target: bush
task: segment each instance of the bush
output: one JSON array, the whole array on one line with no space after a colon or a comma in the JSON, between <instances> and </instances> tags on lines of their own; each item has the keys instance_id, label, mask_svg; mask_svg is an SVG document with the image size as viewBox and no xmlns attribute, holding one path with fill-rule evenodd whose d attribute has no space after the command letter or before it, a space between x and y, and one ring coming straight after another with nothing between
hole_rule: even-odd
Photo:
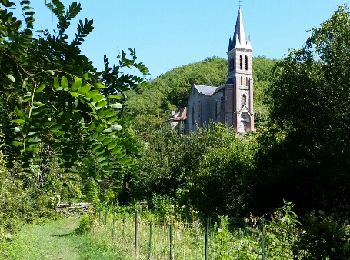
<instances>
[{"instance_id":1,"label":"bush","mask_svg":"<svg viewBox=\"0 0 350 260\"><path fill-rule=\"evenodd\" d=\"M300 259L340 259L347 259L350 255L350 226L348 220L342 220L332 216L326 216L324 212L320 211L317 213L314 212L306 217L306 220L303 226L303 231L295 245L294 250L297 255L300 255Z\"/></svg>"},{"instance_id":2,"label":"bush","mask_svg":"<svg viewBox=\"0 0 350 260\"><path fill-rule=\"evenodd\" d=\"M53 217L55 213L53 209L57 202L57 198L52 191L46 187L42 187L40 189L28 181L28 178L22 176L25 175L31 178L30 175L35 176L32 172L26 172L20 167L16 166L10 170L6 166L5 158L2 152L0 150L0 232L0 240L7 239L11 239L13 233L14 233L25 223L30 223L41 218ZM40 171L38 175L40 177Z\"/></svg>"},{"instance_id":3,"label":"bush","mask_svg":"<svg viewBox=\"0 0 350 260\"><path fill-rule=\"evenodd\" d=\"M95 220L92 214L85 214L81 219L80 223L79 224L78 228L75 229L75 233L79 234L83 234L87 233L91 231L94 225Z\"/></svg>"}]
</instances>

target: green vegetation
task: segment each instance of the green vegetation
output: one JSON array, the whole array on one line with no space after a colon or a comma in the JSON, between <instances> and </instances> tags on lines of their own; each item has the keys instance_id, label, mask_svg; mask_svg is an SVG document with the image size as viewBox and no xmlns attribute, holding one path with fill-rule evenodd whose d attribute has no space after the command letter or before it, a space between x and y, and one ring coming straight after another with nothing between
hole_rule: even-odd
<instances>
[{"instance_id":1,"label":"green vegetation","mask_svg":"<svg viewBox=\"0 0 350 260\"><path fill-rule=\"evenodd\" d=\"M58 0L52 0L46 5L58 19L57 32L44 31L33 37L34 14L29 1L22 1L17 4L7 0L0 0L0 250L0 256L18 259L58 258L109 259L135 259L132 247L132 208L140 202L150 210L140 212L143 221L140 225L140 257L147 256L149 224L153 222L155 238L165 236L166 228L161 224L172 224L174 228L174 242L181 246L174 249L174 254L179 258L187 254L195 259L202 253L204 227L208 218L212 219L209 248L213 259L258 259L265 249L268 259L347 259L350 247L349 205L350 197L350 148L349 144L350 70L350 14L348 6L340 6L333 16L318 28L313 29L303 48L293 51L284 59L277 61L258 56L253 60L257 132L238 137L234 131L218 124L213 124L194 133L182 135L171 130L167 123L171 110L185 105L192 84L220 85L225 82L227 67L225 59L215 57L174 69L147 83L144 78L148 71L144 64L137 61L135 51L131 49L117 57L117 65L110 65L109 59L105 56L105 68L102 72L94 68L88 57L81 54L80 46L93 29L92 20L79 21L75 38L70 42L66 32L81 9L81 5L74 2L67 8ZM120 231L113 234L115 241L111 241L111 214L107 226L97 223L96 215L84 216L78 225L77 219L68 218L38 226L29 224L59 217L53 208L60 202L90 201L95 208L116 206L114 224L121 226L125 217L125 237L120 238ZM154 253L167 255L166 238L154 243ZM138 70L138 76L126 73L131 69ZM65 249L53 248L52 244L59 245ZM22 19L13 13L23 13ZM12 13L10 7L20 11Z\"/></svg>"},{"instance_id":2,"label":"green vegetation","mask_svg":"<svg viewBox=\"0 0 350 260\"><path fill-rule=\"evenodd\" d=\"M68 218L53 222L50 222L39 225L31 225L24 228L17 234L11 244L7 244L7 248L0 253L0 259L24 259L28 260L45 259L125 259L120 252L116 251L116 249L105 243L105 241L97 239L95 236L87 234L80 235L73 232L79 223L79 218L75 217L76 218Z\"/></svg>"},{"instance_id":3,"label":"green vegetation","mask_svg":"<svg viewBox=\"0 0 350 260\"><path fill-rule=\"evenodd\" d=\"M134 88L143 81L142 77L131 75L123 72L125 68L135 68L146 75L147 69L143 64L136 62L135 51L130 49L128 56L124 51L118 58L118 65L111 66L105 56L105 71L97 71L86 56L82 55L79 47L93 29L92 20L79 21L75 38L69 42L66 31L81 10L81 5L75 2L67 8L58 0L46 4L58 20L57 31L52 34L48 31L43 31L37 37L33 37L34 12L31 8L30 1L22 1L16 5L14 2L2 0L0 4L0 17L1 21L0 34L0 105L1 193L0 226L0 240L15 230L16 221L12 222L7 216L13 216L14 220L31 221L37 218L50 216L55 205L61 200L66 201L88 199L97 202L100 198L113 199L124 172L132 168L132 161L138 145L126 119L121 118L122 108L125 101L123 91ZM13 13L23 13L23 21ZM19 12L9 12L12 8Z\"/></svg>"}]
</instances>

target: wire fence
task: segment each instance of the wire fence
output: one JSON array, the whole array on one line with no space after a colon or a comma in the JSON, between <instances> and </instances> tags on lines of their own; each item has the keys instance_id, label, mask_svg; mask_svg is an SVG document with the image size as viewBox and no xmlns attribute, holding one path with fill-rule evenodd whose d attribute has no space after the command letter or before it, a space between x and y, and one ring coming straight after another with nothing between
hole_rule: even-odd
<instances>
[{"instance_id":1,"label":"wire fence","mask_svg":"<svg viewBox=\"0 0 350 260\"><path fill-rule=\"evenodd\" d=\"M124 253L134 259L168 259L172 260L179 259L194 260L201 259L266 259L266 244L263 228L240 228L233 232L229 232L226 223L211 224L209 217L203 225L200 221L196 221L190 222L173 220L168 222L163 222L146 219L137 211L131 213L123 213L111 212L107 209L99 209L97 213L98 217L99 227L102 228L101 235L109 236L112 244ZM249 258L245 258L245 256L250 256Z\"/></svg>"}]
</instances>

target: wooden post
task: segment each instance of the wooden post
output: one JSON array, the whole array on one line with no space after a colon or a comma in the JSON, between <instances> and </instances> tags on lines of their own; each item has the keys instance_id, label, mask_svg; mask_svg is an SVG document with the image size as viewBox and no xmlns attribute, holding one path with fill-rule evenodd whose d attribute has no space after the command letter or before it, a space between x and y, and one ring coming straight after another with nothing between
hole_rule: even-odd
<instances>
[{"instance_id":1,"label":"wooden post","mask_svg":"<svg viewBox=\"0 0 350 260\"><path fill-rule=\"evenodd\" d=\"M125 215L123 212L122 226L122 237L124 240L125 236L125 221L126 223L125 219Z\"/></svg>"},{"instance_id":2,"label":"wooden post","mask_svg":"<svg viewBox=\"0 0 350 260\"><path fill-rule=\"evenodd\" d=\"M101 208L99 208L98 211L99 224L101 224Z\"/></svg>"},{"instance_id":3,"label":"wooden post","mask_svg":"<svg viewBox=\"0 0 350 260\"><path fill-rule=\"evenodd\" d=\"M209 216L207 219L205 230L205 260L206 260L210 259L208 257L208 247L209 235L208 237L209 233Z\"/></svg>"},{"instance_id":4,"label":"wooden post","mask_svg":"<svg viewBox=\"0 0 350 260\"><path fill-rule=\"evenodd\" d=\"M108 205L105 210L104 222L105 226L107 223L108 209Z\"/></svg>"},{"instance_id":5,"label":"wooden post","mask_svg":"<svg viewBox=\"0 0 350 260\"><path fill-rule=\"evenodd\" d=\"M150 221L149 228L149 234L148 249L148 260L151 260L152 256L152 244L153 228L152 224Z\"/></svg>"},{"instance_id":6,"label":"wooden post","mask_svg":"<svg viewBox=\"0 0 350 260\"><path fill-rule=\"evenodd\" d=\"M137 257L138 253L138 212L136 209L135 214L135 228L134 238L135 254Z\"/></svg>"},{"instance_id":7,"label":"wooden post","mask_svg":"<svg viewBox=\"0 0 350 260\"><path fill-rule=\"evenodd\" d=\"M115 213L113 213L112 218L113 218L112 221L112 244L114 242L115 238Z\"/></svg>"},{"instance_id":8,"label":"wooden post","mask_svg":"<svg viewBox=\"0 0 350 260\"><path fill-rule=\"evenodd\" d=\"M173 228L172 224L170 224L169 229L169 239L170 253L169 251L170 255L168 256L170 256L170 260L174 260L174 255L173 240Z\"/></svg>"},{"instance_id":9,"label":"wooden post","mask_svg":"<svg viewBox=\"0 0 350 260\"><path fill-rule=\"evenodd\" d=\"M265 230L264 223L264 219L262 219L262 239L261 243L262 249L262 260L266 260L266 250L265 246L266 248L265 241Z\"/></svg>"}]
</instances>

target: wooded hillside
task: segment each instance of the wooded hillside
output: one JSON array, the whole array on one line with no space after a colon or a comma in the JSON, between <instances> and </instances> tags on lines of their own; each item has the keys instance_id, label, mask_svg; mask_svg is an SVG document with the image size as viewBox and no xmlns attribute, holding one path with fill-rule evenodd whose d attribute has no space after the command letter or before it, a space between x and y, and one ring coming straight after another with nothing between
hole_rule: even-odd
<instances>
[{"instance_id":1,"label":"wooded hillside","mask_svg":"<svg viewBox=\"0 0 350 260\"><path fill-rule=\"evenodd\" d=\"M227 78L227 60L222 58L212 57L205 60L176 68L146 83L141 87L135 90L127 93L128 97L126 110L129 115L135 116L136 128L140 131L147 131L151 128L158 128L171 116L171 111L187 105L188 97L191 87L195 84L201 84L213 86L218 86L225 83ZM257 125L264 124L267 118L267 107L264 103L264 92L272 79L272 70L276 61L263 57L257 57L253 59L254 95L254 101Z\"/></svg>"}]
</instances>

